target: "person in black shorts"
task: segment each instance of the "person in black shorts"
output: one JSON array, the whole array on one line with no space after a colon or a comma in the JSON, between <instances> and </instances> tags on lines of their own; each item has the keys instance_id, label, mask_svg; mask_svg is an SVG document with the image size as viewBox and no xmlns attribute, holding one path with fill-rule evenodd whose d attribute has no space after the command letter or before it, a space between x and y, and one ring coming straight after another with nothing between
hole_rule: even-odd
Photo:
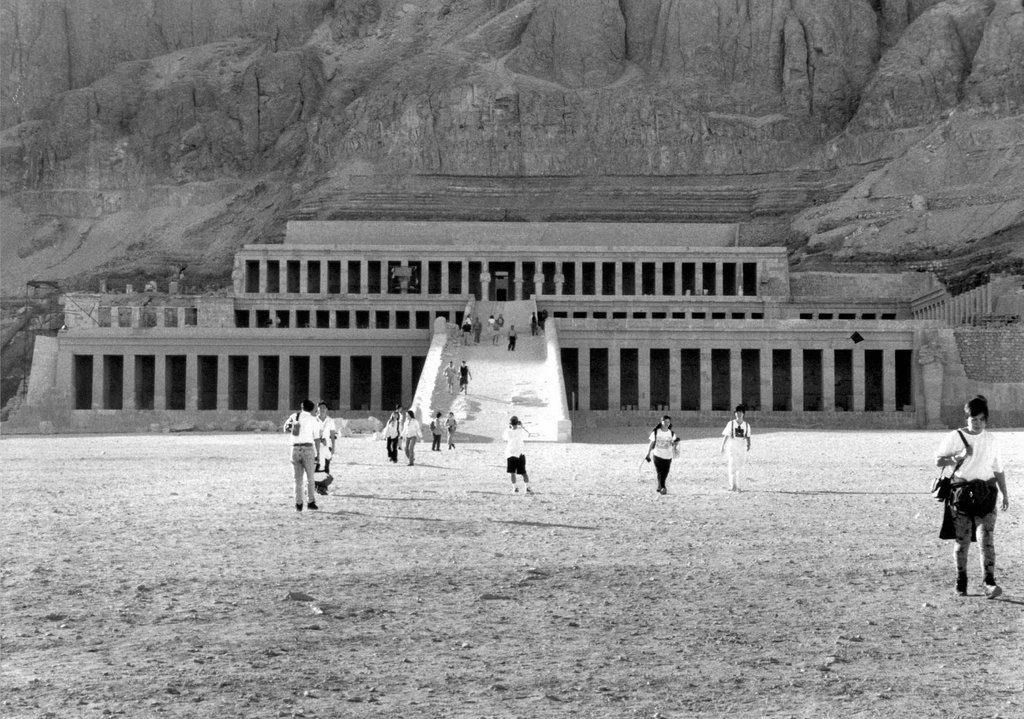
<instances>
[{"instance_id":1,"label":"person in black shorts","mask_svg":"<svg viewBox=\"0 0 1024 719\"><path fill-rule=\"evenodd\" d=\"M525 440L529 433L519 421L516 416L512 416L504 436L506 443L506 470L510 477L514 493L519 491L516 481L516 474L522 476L526 494L533 494L529 484L529 479L526 468L525 445Z\"/></svg>"},{"instance_id":2,"label":"person in black shorts","mask_svg":"<svg viewBox=\"0 0 1024 719\"><path fill-rule=\"evenodd\" d=\"M460 378L459 383L460 392L463 392L468 395L468 383L471 378L471 373L465 361L463 360L459 369L459 374Z\"/></svg>"}]
</instances>

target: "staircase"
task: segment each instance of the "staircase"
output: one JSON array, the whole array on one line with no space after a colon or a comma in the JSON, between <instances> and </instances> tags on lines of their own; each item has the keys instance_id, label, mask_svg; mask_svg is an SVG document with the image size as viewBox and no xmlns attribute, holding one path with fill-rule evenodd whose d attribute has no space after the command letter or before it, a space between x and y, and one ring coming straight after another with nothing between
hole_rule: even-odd
<instances>
[{"instance_id":1,"label":"staircase","mask_svg":"<svg viewBox=\"0 0 1024 719\"><path fill-rule=\"evenodd\" d=\"M421 382L434 382L429 404L429 413L441 412L444 417L451 410L459 424L456 441L483 442L501 441L510 417L515 414L531 434L531 441L569 441L565 413L564 388L557 367L558 357L548 357L548 338L543 333L531 337L529 320L535 306L532 301L478 302L473 312L485 323L479 344L463 345L461 338L448 340L441 354L441 367L434 378L422 377ZM465 359L471 374L468 394L450 394L442 372L451 360L457 369ZM491 344L485 321L492 312L496 315L502 314L506 321L498 343ZM516 327L518 337L515 351L508 351L507 330L513 323ZM424 411L424 423L430 421Z\"/></svg>"}]
</instances>

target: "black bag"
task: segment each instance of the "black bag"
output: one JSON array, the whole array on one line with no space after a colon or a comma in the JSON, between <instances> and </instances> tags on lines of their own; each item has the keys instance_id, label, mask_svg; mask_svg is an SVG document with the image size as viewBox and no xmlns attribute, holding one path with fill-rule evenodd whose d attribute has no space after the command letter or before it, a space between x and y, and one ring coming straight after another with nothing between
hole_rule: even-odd
<instances>
[{"instance_id":1,"label":"black bag","mask_svg":"<svg viewBox=\"0 0 1024 719\"><path fill-rule=\"evenodd\" d=\"M966 482L958 482L950 485L950 503L954 511L959 515L973 517L982 517L994 511L996 507L997 489L984 480L974 480Z\"/></svg>"},{"instance_id":2,"label":"black bag","mask_svg":"<svg viewBox=\"0 0 1024 719\"><path fill-rule=\"evenodd\" d=\"M964 458L957 462L949 476L944 476L944 470L940 471L940 476L934 479L930 491L931 495L938 501L945 501L950 498L952 481L953 475L959 468L966 459L966 455ZM966 448L970 448L966 440L961 431L956 430Z\"/></svg>"}]
</instances>

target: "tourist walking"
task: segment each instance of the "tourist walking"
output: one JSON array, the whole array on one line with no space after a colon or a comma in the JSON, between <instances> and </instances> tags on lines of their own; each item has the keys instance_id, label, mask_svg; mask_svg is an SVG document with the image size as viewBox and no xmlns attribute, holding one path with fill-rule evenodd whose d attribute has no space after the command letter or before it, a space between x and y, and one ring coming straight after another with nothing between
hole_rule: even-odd
<instances>
[{"instance_id":1,"label":"tourist walking","mask_svg":"<svg viewBox=\"0 0 1024 719\"><path fill-rule=\"evenodd\" d=\"M468 395L468 385L472 375L464 359L461 363L459 370L459 386L460 392L463 392Z\"/></svg>"},{"instance_id":2,"label":"tourist walking","mask_svg":"<svg viewBox=\"0 0 1024 719\"><path fill-rule=\"evenodd\" d=\"M288 417L283 426L284 431L290 434L291 457L295 486L295 507L297 511L303 511L303 478L306 478L306 507L311 510L317 510L314 475L316 460L316 442L320 425L319 420L312 414L316 406L310 399L301 401L300 409Z\"/></svg>"},{"instance_id":3,"label":"tourist walking","mask_svg":"<svg viewBox=\"0 0 1024 719\"><path fill-rule=\"evenodd\" d=\"M470 336L472 332L472 323L468 315L464 320L462 326L462 344L465 346L469 344Z\"/></svg>"},{"instance_id":4,"label":"tourist walking","mask_svg":"<svg viewBox=\"0 0 1024 719\"><path fill-rule=\"evenodd\" d=\"M516 474L522 476L525 492L529 494L534 494L529 486L529 479L526 467L525 446L525 440L529 433L516 416L511 416L509 423L509 427L505 430L504 437L506 444L506 470L510 478L514 492L520 492L516 480Z\"/></svg>"},{"instance_id":5,"label":"tourist walking","mask_svg":"<svg viewBox=\"0 0 1024 719\"><path fill-rule=\"evenodd\" d=\"M745 420L745 405L739 405L735 407L733 419L730 420L722 431L723 441L721 452L727 456L727 467L729 491L740 491L739 483L746 458L751 446L750 431L750 426Z\"/></svg>"},{"instance_id":6,"label":"tourist walking","mask_svg":"<svg viewBox=\"0 0 1024 719\"><path fill-rule=\"evenodd\" d=\"M454 367L453 360L450 360L448 364L444 369L444 375L448 392L451 394L455 394L454 383L457 372L456 368Z\"/></svg>"},{"instance_id":7,"label":"tourist walking","mask_svg":"<svg viewBox=\"0 0 1024 719\"><path fill-rule=\"evenodd\" d=\"M400 439L401 424L400 419L401 414L397 411L393 411L389 417L384 429L383 434L386 441L386 451L388 459L393 463L397 463L398 459L398 446Z\"/></svg>"},{"instance_id":8,"label":"tourist walking","mask_svg":"<svg viewBox=\"0 0 1024 719\"><path fill-rule=\"evenodd\" d=\"M440 445L444 424L441 412L437 412L435 416L430 423L430 428L432 436L432 444L431 451L441 451Z\"/></svg>"},{"instance_id":9,"label":"tourist walking","mask_svg":"<svg viewBox=\"0 0 1024 719\"><path fill-rule=\"evenodd\" d=\"M516 334L515 325L510 325L510 329L508 335L508 342L507 351L514 351L516 346L517 332Z\"/></svg>"},{"instance_id":10,"label":"tourist walking","mask_svg":"<svg viewBox=\"0 0 1024 719\"><path fill-rule=\"evenodd\" d=\"M531 313L531 323L530 327L531 331L531 336L536 336L538 333L538 324L537 317L536 313Z\"/></svg>"},{"instance_id":11,"label":"tourist walking","mask_svg":"<svg viewBox=\"0 0 1024 719\"><path fill-rule=\"evenodd\" d=\"M455 448L454 438L457 427L457 423L453 412L449 412L445 422L445 426L447 437L448 450L450 450Z\"/></svg>"},{"instance_id":12,"label":"tourist walking","mask_svg":"<svg viewBox=\"0 0 1024 719\"><path fill-rule=\"evenodd\" d=\"M488 319L490 337L492 345L497 345L499 336L499 327L496 320L492 314Z\"/></svg>"},{"instance_id":13,"label":"tourist walking","mask_svg":"<svg viewBox=\"0 0 1024 719\"><path fill-rule=\"evenodd\" d=\"M334 454L338 434L335 422L329 415L328 405L324 402L320 402L317 407L317 417L320 423L320 430L317 443L317 465L316 472L325 474L324 480L315 482L316 492L321 495L326 495L329 486L333 483L334 479L330 472L330 467Z\"/></svg>"},{"instance_id":14,"label":"tourist walking","mask_svg":"<svg viewBox=\"0 0 1024 719\"><path fill-rule=\"evenodd\" d=\"M664 415L659 424L655 426L649 437L649 445L645 459L648 463L653 460L657 477L657 492L662 495L667 494L666 482L672 460L676 456L678 444L681 438L674 433L669 415Z\"/></svg>"},{"instance_id":15,"label":"tourist walking","mask_svg":"<svg viewBox=\"0 0 1024 719\"><path fill-rule=\"evenodd\" d=\"M478 316L474 316L473 323L473 332L474 344L479 344L482 328L482 324Z\"/></svg>"},{"instance_id":16,"label":"tourist walking","mask_svg":"<svg viewBox=\"0 0 1024 719\"><path fill-rule=\"evenodd\" d=\"M998 496L1002 495L1001 508L1004 512L1010 507L1004 470L996 437L986 431L988 416L988 404L985 397L978 395L965 404L966 426L946 434L936 450L936 465L940 467L953 466L950 496L944 501L944 512L940 539L955 539L956 592L962 596L967 594L968 578L967 569L969 549L976 536L980 539L984 594L991 599L1001 596L1002 590L995 579L995 552L994 533L996 521L996 507Z\"/></svg>"},{"instance_id":17,"label":"tourist walking","mask_svg":"<svg viewBox=\"0 0 1024 719\"><path fill-rule=\"evenodd\" d=\"M413 466L415 458L415 445L420 438L422 432L420 423L416 418L413 410L408 410L404 425L401 431L401 436L404 440L405 444L405 454L408 460L408 465Z\"/></svg>"}]
</instances>

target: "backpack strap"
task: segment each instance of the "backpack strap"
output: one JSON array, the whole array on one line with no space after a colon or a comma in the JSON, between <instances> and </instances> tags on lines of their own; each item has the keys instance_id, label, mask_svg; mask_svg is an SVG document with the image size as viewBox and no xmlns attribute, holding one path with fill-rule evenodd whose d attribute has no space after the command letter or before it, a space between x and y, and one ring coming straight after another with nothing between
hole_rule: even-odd
<instances>
[{"instance_id":1,"label":"backpack strap","mask_svg":"<svg viewBox=\"0 0 1024 719\"><path fill-rule=\"evenodd\" d=\"M966 455L956 463L950 475L951 479L962 464L966 461L967 455ZM966 449L970 450L970 446L960 429L956 430L960 438Z\"/></svg>"}]
</instances>

